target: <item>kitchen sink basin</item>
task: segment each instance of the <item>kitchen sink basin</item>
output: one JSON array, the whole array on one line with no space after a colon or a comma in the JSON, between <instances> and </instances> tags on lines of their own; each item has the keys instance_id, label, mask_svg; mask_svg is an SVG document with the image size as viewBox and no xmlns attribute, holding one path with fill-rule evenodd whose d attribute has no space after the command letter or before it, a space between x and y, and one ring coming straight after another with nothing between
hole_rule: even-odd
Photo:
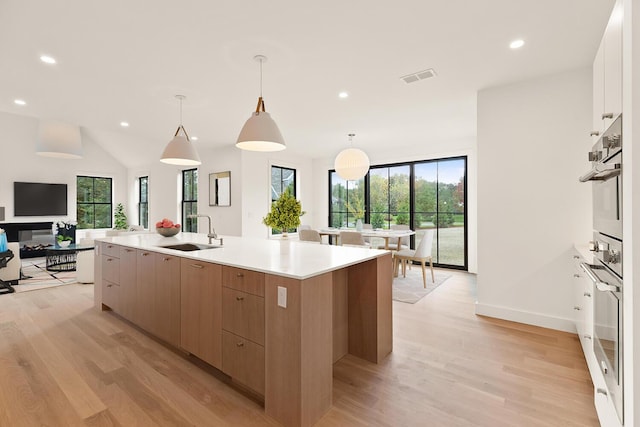
<instances>
[{"instance_id":1,"label":"kitchen sink basin","mask_svg":"<svg viewBox=\"0 0 640 427\"><path fill-rule=\"evenodd\" d=\"M184 251L191 251L202 250L220 248L223 246L215 245L211 245L195 243L182 243L180 244L176 244L161 246L159 246L163 248Z\"/></svg>"}]
</instances>

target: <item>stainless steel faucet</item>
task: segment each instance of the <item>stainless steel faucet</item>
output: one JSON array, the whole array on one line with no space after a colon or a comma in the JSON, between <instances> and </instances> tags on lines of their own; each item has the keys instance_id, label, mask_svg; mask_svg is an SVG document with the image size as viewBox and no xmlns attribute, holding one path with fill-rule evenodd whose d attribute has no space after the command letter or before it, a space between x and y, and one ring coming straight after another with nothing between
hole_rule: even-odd
<instances>
[{"instance_id":1,"label":"stainless steel faucet","mask_svg":"<svg viewBox=\"0 0 640 427\"><path fill-rule=\"evenodd\" d=\"M186 217L189 218L194 218L203 217L208 219L208 228L209 230L207 236L209 239L209 244L212 244L212 239L218 240L220 241L220 245L223 245L223 240L222 238L218 238L217 234L212 226L212 221L211 216L202 214L190 214Z\"/></svg>"}]
</instances>

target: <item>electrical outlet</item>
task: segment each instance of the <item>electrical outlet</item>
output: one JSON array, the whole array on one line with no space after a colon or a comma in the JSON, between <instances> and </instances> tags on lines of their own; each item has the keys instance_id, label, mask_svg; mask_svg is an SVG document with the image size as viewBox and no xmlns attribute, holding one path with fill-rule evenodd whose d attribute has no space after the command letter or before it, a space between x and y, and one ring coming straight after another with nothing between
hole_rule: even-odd
<instances>
[{"instance_id":1,"label":"electrical outlet","mask_svg":"<svg viewBox=\"0 0 640 427\"><path fill-rule=\"evenodd\" d=\"M287 306L287 288L279 286L278 286L277 290L278 294L278 306L284 308L288 307Z\"/></svg>"}]
</instances>

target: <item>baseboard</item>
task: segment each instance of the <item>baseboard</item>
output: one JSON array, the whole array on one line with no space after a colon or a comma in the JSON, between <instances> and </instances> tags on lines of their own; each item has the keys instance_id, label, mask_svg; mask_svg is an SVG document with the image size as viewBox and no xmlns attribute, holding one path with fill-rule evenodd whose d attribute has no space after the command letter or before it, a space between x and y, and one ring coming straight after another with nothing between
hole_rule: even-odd
<instances>
[{"instance_id":1,"label":"baseboard","mask_svg":"<svg viewBox=\"0 0 640 427\"><path fill-rule=\"evenodd\" d=\"M538 313L515 310L510 308L483 304L475 302L475 313L479 315L497 318L510 321L532 325L572 333L576 333L575 322L571 319L555 317Z\"/></svg>"}]
</instances>

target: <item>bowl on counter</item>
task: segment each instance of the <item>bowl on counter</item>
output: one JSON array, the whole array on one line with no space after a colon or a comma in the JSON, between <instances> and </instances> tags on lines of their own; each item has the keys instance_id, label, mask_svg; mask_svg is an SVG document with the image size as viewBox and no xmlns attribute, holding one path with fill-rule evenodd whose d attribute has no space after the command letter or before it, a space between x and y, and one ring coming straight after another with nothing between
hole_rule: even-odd
<instances>
[{"instance_id":1,"label":"bowl on counter","mask_svg":"<svg viewBox=\"0 0 640 427\"><path fill-rule=\"evenodd\" d=\"M165 237L169 237L174 236L180 232L180 228L178 227L165 227L167 228L156 227L156 229L157 233Z\"/></svg>"}]
</instances>

